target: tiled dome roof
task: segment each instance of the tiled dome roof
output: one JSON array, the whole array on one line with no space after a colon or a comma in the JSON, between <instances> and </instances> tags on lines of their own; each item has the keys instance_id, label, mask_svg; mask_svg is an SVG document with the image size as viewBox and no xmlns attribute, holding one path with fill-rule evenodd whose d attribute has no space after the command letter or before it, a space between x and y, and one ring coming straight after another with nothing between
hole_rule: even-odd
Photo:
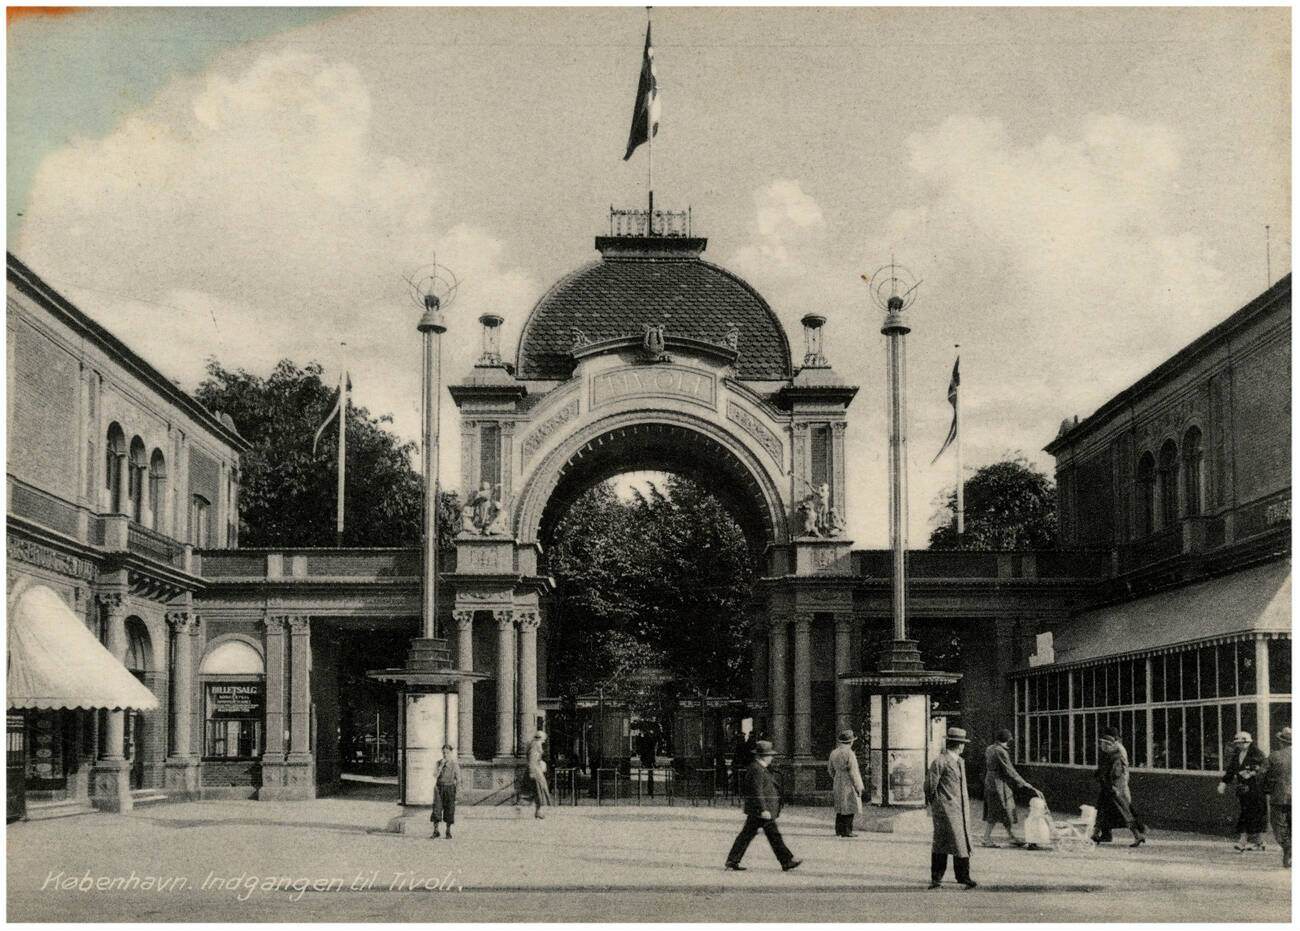
<instances>
[{"instance_id":1,"label":"tiled dome roof","mask_svg":"<svg viewBox=\"0 0 1300 931\"><path fill-rule=\"evenodd\" d=\"M755 290L737 276L692 254L692 250L658 252L650 254L621 254L611 249L598 261L563 277L543 296L532 311L520 337L516 372L521 379L565 379L571 374L573 362L569 354L578 330L590 342L643 333L643 324L663 324L667 335L687 336L719 344L733 327L739 329L737 376L742 379L779 380L791 377L790 347L785 332L769 305Z\"/></svg>"}]
</instances>

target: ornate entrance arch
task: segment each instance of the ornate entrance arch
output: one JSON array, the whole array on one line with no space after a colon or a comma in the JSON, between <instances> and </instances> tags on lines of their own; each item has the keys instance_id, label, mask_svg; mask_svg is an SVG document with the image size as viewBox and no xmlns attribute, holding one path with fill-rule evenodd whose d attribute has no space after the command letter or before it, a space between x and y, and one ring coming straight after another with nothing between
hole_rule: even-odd
<instances>
[{"instance_id":1,"label":"ornate entrance arch","mask_svg":"<svg viewBox=\"0 0 1300 931\"><path fill-rule=\"evenodd\" d=\"M548 624L550 581L545 575L543 552L549 526L583 490L612 475L642 469L677 472L698 478L732 510L759 558L760 575L769 580L850 574L850 542L842 533L848 504L844 447L846 410L858 390L841 382L822 355L821 316L804 318L807 347L802 366L793 366L787 336L768 304L746 282L700 258L707 241L695 237L597 237L600 260L560 280L536 304L522 332L514 366L495 349L500 316L484 315L486 350L467 380L450 388L461 416L462 528L456 539L457 570L447 577L454 591L458 667L493 672L496 686L476 704L472 681L460 685L460 746L486 748L485 729L495 733L491 756L499 775L524 747L538 724L538 695L547 688L538 661L538 632ZM759 609L771 620L780 615L782 637L796 605L779 593L768 593ZM772 735L783 748L786 712L773 703ZM755 631L754 654L772 649L784 649L761 627ZM794 641L796 664L808 654L807 627Z\"/></svg>"}]
</instances>

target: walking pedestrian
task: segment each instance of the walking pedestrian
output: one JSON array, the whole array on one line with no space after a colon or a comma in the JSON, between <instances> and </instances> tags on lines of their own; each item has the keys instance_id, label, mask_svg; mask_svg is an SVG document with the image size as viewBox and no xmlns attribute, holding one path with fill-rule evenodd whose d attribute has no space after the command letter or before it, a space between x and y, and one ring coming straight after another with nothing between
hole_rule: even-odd
<instances>
[{"instance_id":1,"label":"walking pedestrian","mask_svg":"<svg viewBox=\"0 0 1300 931\"><path fill-rule=\"evenodd\" d=\"M780 814L781 800L775 781L768 769L775 754L771 741L757 740L755 746L755 759L746 770L742 779L743 808L746 819L727 856L725 866L727 870L744 871L741 861L749 845L759 830L763 831L782 869L787 872L798 867L802 861L795 858L784 842L776 822Z\"/></svg>"},{"instance_id":2,"label":"walking pedestrian","mask_svg":"<svg viewBox=\"0 0 1300 931\"><path fill-rule=\"evenodd\" d=\"M529 744L527 756L528 773L533 786L536 819L545 819L541 807L552 805L552 800L546 777L547 766L544 756L544 746L547 736L544 731L538 730Z\"/></svg>"},{"instance_id":3,"label":"walking pedestrian","mask_svg":"<svg viewBox=\"0 0 1300 931\"><path fill-rule=\"evenodd\" d=\"M452 839L452 826L455 821L455 812L457 791L460 780L460 767L454 749L448 743L442 747L442 757L436 765L435 772L433 802L430 820L434 823L432 838L440 838L439 823L446 823L446 838Z\"/></svg>"},{"instance_id":4,"label":"walking pedestrian","mask_svg":"<svg viewBox=\"0 0 1300 931\"><path fill-rule=\"evenodd\" d=\"M1268 824L1268 800L1262 778L1268 760L1255 744L1250 732L1238 731L1233 740L1233 751L1229 756L1226 768L1217 789L1219 794L1225 794L1230 787L1236 795L1239 806L1239 815L1236 828L1239 838L1234 848L1241 852L1266 849L1261 836Z\"/></svg>"},{"instance_id":5,"label":"walking pedestrian","mask_svg":"<svg viewBox=\"0 0 1300 931\"><path fill-rule=\"evenodd\" d=\"M1018 788L1030 790L1041 798L1041 793L1020 776L1012 763L1009 751L1013 736L1010 730L1003 728L996 733L994 742L985 749L984 802L983 819L986 825L980 846L994 848L1000 846L992 840L992 830L997 823L1005 827L1010 842L1017 847L1025 847L1025 841L1016 837L1013 826L1017 821L1017 810L1014 789Z\"/></svg>"},{"instance_id":6,"label":"walking pedestrian","mask_svg":"<svg viewBox=\"0 0 1300 931\"><path fill-rule=\"evenodd\" d=\"M1264 784L1269 801L1270 816L1273 834L1282 851L1282 863L1285 868L1291 867L1291 729L1288 725L1275 735L1276 747L1269 755Z\"/></svg>"},{"instance_id":7,"label":"walking pedestrian","mask_svg":"<svg viewBox=\"0 0 1300 931\"><path fill-rule=\"evenodd\" d=\"M970 877L969 805L965 767L962 755L969 740L964 729L950 726L947 731L945 748L929 766L924 786L926 803L933 822L933 831L929 889L940 888L947 867L948 856L952 856L955 878L966 889L976 888L979 884Z\"/></svg>"},{"instance_id":8,"label":"walking pedestrian","mask_svg":"<svg viewBox=\"0 0 1300 931\"><path fill-rule=\"evenodd\" d=\"M862 795L864 787L857 758L852 748L856 738L852 731L847 729L839 734L836 748L829 754L827 767L832 779L832 792L836 815L836 835L840 837L856 837L852 829L854 816L862 811Z\"/></svg>"},{"instance_id":9,"label":"walking pedestrian","mask_svg":"<svg viewBox=\"0 0 1300 931\"><path fill-rule=\"evenodd\" d=\"M1096 845L1113 841L1112 830L1117 827L1127 827L1135 837L1131 847L1138 847L1146 842L1145 825L1140 821L1132 801L1128 775L1129 767L1127 753L1121 742L1118 728L1108 725L1099 741L1098 767L1094 775L1099 784L1096 820L1092 839Z\"/></svg>"}]
</instances>

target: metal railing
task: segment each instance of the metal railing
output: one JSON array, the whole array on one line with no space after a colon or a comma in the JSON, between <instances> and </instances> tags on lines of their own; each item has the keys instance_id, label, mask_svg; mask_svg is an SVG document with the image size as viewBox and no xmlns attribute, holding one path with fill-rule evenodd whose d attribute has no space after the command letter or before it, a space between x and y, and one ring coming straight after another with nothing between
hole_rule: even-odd
<instances>
[{"instance_id":1,"label":"metal railing","mask_svg":"<svg viewBox=\"0 0 1300 931\"><path fill-rule=\"evenodd\" d=\"M667 767L631 767L627 769L604 767L586 771L573 767L558 768L552 772L551 783L553 799L557 805L684 805L696 806L733 805L739 803L733 788L734 779L731 773L723 777L712 767L686 767L678 769Z\"/></svg>"},{"instance_id":2,"label":"metal railing","mask_svg":"<svg viewBox=\"0 0 1300 931\"><path fill-rule=\"evenodd\" d=\"M652 216L649 210L627 209L617 209L610 207L610 237L634 237L657 236L675 238L685 238L691 236L691 212L689 208L684 211L654 210Z\"/></svg>"}]
</instances>

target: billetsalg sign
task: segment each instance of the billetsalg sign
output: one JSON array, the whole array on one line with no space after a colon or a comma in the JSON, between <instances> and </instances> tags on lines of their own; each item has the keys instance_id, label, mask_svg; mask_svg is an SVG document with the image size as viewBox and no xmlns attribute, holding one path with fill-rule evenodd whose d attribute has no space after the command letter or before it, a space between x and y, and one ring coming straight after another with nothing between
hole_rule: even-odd
<instances>
[{"instance_id":1,"label":"billetsalg sign","mask_svg":"<svg viewBox=\"0 0 1300 931\"><path fill-rule=\"evenodd\" d=\"M211 718L247 717L261 715L263 700L263 684L259 682L252 683L208 683L208 707Z\"/></svg>"}]
</instances>

